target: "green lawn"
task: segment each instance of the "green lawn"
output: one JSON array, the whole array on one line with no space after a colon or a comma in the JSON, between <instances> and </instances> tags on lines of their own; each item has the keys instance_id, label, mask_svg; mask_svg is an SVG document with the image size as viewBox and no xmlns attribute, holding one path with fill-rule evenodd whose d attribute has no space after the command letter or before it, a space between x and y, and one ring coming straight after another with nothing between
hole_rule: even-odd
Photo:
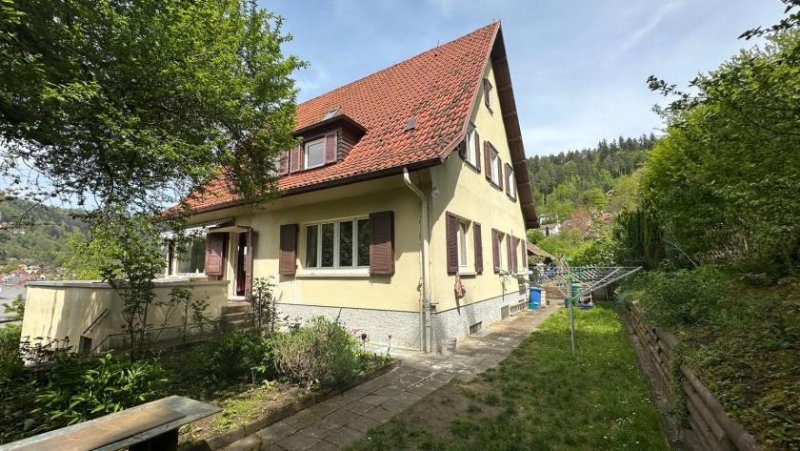
<instances>
[{"instance_id":1,"label":"green lawn","mask_svg":"<svg viewBox=\"0 0 800 451\"><path fill-rule=\"evenodd\" d=\"M650 399L647 386L616 310L610 306L600 306L589 311L577 311L578 353L571 355L566 310L561 309L549 318L496 368L487 371L468 383L454 381L428 396L388 423L371 431L368 436L352 445L351 450L411 449L472 450L611 450L622 449L645 450L668 449L654 404Z\"/></svg>"}]
</instances>

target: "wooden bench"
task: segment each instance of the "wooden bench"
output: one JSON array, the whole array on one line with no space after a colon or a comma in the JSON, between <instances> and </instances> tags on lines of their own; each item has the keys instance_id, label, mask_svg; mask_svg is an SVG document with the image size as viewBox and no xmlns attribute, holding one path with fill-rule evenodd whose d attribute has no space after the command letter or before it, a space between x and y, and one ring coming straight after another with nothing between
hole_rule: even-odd
<instances>
[{"instance_id":1,"label":"wooden bench","mask_svg":"<svg viewBox=\"0 0 800 451\"><path fill-rule=\"evenodd\" d=\"M170 396L92 420L41 434L2 446L0 450L23 450L27 451L38 450L86 451L93 450L111 451L128 447L131 451L177 450L179 427L221 411L218 407L180 396Z\"/></svg>"}]
</instances>

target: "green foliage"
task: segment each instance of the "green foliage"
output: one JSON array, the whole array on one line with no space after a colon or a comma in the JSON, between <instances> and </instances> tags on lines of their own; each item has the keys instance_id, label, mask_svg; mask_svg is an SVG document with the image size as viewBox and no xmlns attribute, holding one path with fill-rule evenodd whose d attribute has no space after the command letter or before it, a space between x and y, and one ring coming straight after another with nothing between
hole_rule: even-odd
<instances>
[{"instance_id":1,"label":"green foliage","mask_svg":"<svg viewBox=\"0 0 800 451\"><path fill-rule=\"evenodd\" d=\"M541 242L545 237L543 232L537 229L529 229L527 232L527 241L533 244L537 244Z\"/></svg>"},{"instance_id":2,"label":"green foliage","mask_svg":"<svg viewBox=\"0 0 800 451\"><path fill-rule=\"evenodd\" d=\"M6 379L20 372L23 367L23 363L20 353L21 325L17 324L10 324L0 327L0 380Z\"/></svg>"},{"instance_id":3,"label":"green foliage","mask_svg":"<svg viewBox=\"0 0 800 451\"><path fill-rule=\"evenodd\" d=\"M557 257L563 255L570 261L583 252L591 243L584 241L582 232L574 227L567 229L562 229L560 233L543 238L538 244L541 248Z\"/></svg>"},{"instance_id":4,"label":"green foliage","mask_svg":"<svg viewBox=\"0 0 800 451\"><path fill-rule=\"evenodd\" d=\"M664 258L666 252L662 230L659 222L650 212L642 209L637 209L632 211L624 211L616 218L613 233L613 237L615 241L615 257L621 264L629 266L642 266L647 269L656 268Z\"/></svg>"},{"instance_id":5,"label":"green foliage","mask_svg":"<svg viewBox=\"0 0 800 451\"><path fill-rule=\"evenodd\" d=\"M65 277L69 279L82 280L99 280L103 278L100 268L111 264L110 247L105 243L98 240L90 240L86 233L78 231L72 234L66 239L67 248L64 252L64 263Z\"/></svg>"},{"instance_id":6,"label":"green foliage","mask_svg":"<svg viewBox=\"0 0 800 451\"><path fill-rule=\"evenodd\" d=\"M282 375L293 381L309 386L317 384L323 387L339 387L351 381L359 372L359 365L357 344L354 337L337 321L331 321L318 316L309 325L289 334L276 336L274 349L276 365Z\"/></svg>"},{"instance_id":7,"label":"green foliage","mask_svg":"<svg viewBox=\"0 0 800 451\"><path fill-rule=\"evenodd\" d=\"M3 199L4 193L0 189L0 223L5 223L4 227L0 227L0 262L10 262L0 272L8 272L15 269L19 263L57 267L62 265L68 253L65 244L68 237L85 229L85 223L79 218L82 212L38 204L24 199Z\"/></svg>"},{"instance_id":8,"label":"green foliage","mask_svg":"<svg viewBox=\"0 0 800 451\"><path fill-rule=\"evenodd\" d=\"M756 271L767 272L778 278L800 264L800 185L800 135L797 130L800 113L796 107L800 83L800 30L793 29L770 35L766 46L744 50L712 72L698 76L692 83L699 94L690 95L678 92L661 81L650 78L651 88L670 94L679 94L680 98L662 111L669 122L668 134L655 147L642 178L644 203L655 214L669 236L674 238L676 245L692 259L700 262L743 263Z\"/></svg>"},{"instance_id":9,"label":"green foliage","mask_svg":"<svg viewBox=\"0 0 800 451\"><path fill-rule=\"evenodd\" d=\"M224 166L226 179L235 191L250 199L260 198L271 191L278 152L292 147L295 112L293 71L304 64L295 57L282 55L281 47L291 38L281 32L282 19L245 0L206 2L177 0L163 6L145 2L79 0L59 3L33 0L2 3L0 48L0 134L5 142L3 168L17 188L45 195L56 193L77 198L80 204L91 198L103 205L114 202L139 211L159 211L169 193L200 188ZM16 170L17 161L24 161L53 182L42 187Z\"/></svg>"},{"instance_id":10,"label":"green foliage","mask_svg":"<svg viewBox=\"0 0 800 451\"><path fill-rule=\"evenodd\" d=\"M253 332L260 333L265 326L271 334L275 331L277 308L276 304L277 300L274 295L274 290L276 285L272 279L260 278L256 278L253 282L252 292L248 299L251 306L253 317Z\"/></svg>"},{"instance_id":11,"label":"green foliage","mask_svg":"<svg viewBox=\"0 0 800 451\"><path fill-rule=\"evenodd\" d=\"M50 371L48 384L36 396L37 409L47 413L46 417L49 422L48 428L60 427L122 410L166 395L166 386L165 371L155 362L132 362L108 354L98 359L86 359L73 355L59 362Z\"/></svg>"},{"instance_id":12,"label":"green foliage","mask_svg":"<svg viewBox=\"0 0 800 451\"><path fill-rule=\"evenodd\" d=\"M3 306L7 319L12 320L16 320L20 321L24 318L25 306L25 300L20 293L11 303L5 304Z\"/></svg>"}]
</instances>

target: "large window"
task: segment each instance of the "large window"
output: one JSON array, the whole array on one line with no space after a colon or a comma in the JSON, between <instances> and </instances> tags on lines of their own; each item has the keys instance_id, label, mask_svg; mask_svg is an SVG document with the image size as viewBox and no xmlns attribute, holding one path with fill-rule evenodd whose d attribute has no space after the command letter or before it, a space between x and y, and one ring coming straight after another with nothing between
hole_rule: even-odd
<instances>
[{"instance_id":1,"label":"large window","mask_svg":"<svg viewBox=\"0 0 800 451\"><path fill-rule=\"evenodd\" d=\"M317 140L305 144L304 153L304 170L324 165L324 156L325 138Z\"/></svg>"},{"instance_id":2,"label":"large window","mask_svg":"<svg viewBox=\"0 0 800 451\"><path fill-rule=\"evenodd\" d=\"M186 247L180 246L177 253L178 254L176 269L176 273L181 274L197 274L205 272L205 260L206 238L203 236L190 237Z\"/></svg>"},{"instance_id":3,"label":"large window","mask_svg":"<svg viewBox=\"0 0 800 451\"><path fill-rule=\"evenodd\" d=\"M371 231L368 218L358 218L341 221L306 225L306 268L342 268L369 267L369 246L371 239Z\"/></svg>"}]
</instances>

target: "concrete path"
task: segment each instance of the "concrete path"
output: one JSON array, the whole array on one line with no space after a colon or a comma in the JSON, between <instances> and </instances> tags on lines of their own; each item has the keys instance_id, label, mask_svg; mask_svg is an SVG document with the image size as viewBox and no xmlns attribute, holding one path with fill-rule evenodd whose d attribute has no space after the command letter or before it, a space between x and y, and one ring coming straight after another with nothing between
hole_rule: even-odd
<instances>
[{"instance_id":1,"label":"concrete path","mask_svg":"<svg viewBox=\"0 0 800 451\"><path fill-rule=\"evenodd\" d=\"M455 377L466 380L496 365L536 328L543 320L557 309L558 305L551 305L537 311L525 311L510 319L497 322L486 329L464 339L460 342L454 355L424 354L417 351L403 350L392 350L392 356L401 360L403 364L394 370L296 414L231 444L224 449L228 451L257 450L332 450L341 449L365 435L368 430L386 422Z\"/></svg>"}]
</instances>

